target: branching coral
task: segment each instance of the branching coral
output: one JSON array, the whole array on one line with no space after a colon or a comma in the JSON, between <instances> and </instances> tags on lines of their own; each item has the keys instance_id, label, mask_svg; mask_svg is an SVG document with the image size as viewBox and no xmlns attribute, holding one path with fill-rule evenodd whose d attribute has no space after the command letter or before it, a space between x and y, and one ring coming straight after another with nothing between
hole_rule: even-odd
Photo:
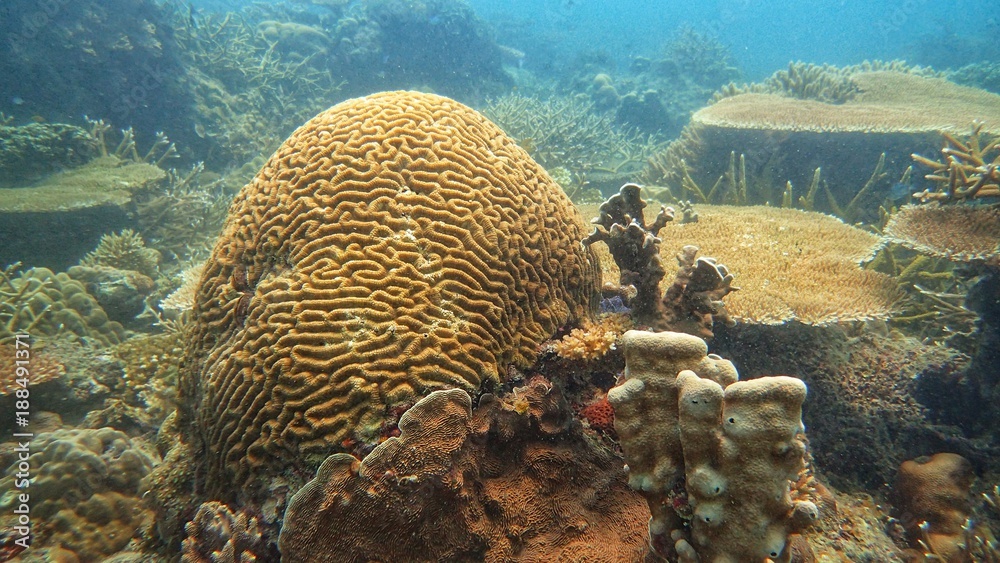
<instances>
[{"instance_id":1,"label":"branching coral","mask_svg":"<svg viewBox=\"0 0 1000 563\"><path fill-rule=\"evenodd\" d=\"M599 115L589 103L570 97L557 97L545 100L517 95L508 95L492 101L483 109L483 113L495 122L545 168L563 167L586 178L588 174L633 172L639 169L658 147L655 139L632 134L621 130L611 117Z\"/></svg>"},{"instance_id":2,"label":"branching coral","mask_svg":"<svg viewBox=\"0 0 1000 563\"><path fill-rule=\"evenodd\" d=\"M911 155L915 162L932 168L932 173L925 175L926 179L938 183L939 187L936 191L925 190L913 196L924 202L935 200L945 203L988 197L1000 197L1000 136L990 140L982 138L983 122L973 123L971 134L965 139L960 139L947 132L942 132L946 145L941 151L944 162L932 160L916 154Z\"/></svg>"},{"instance_id":3,"label":"branching coral","mask_svg":"<svg viewBox=\"0 0 1000 563\"><path fill-rule=\"evenodd\" d=\"M146 247L144 242L140 236L130 229L124 229L118 234L109 234L102 237L96 249L85 256L80 262L81 266L96 267L108 267L123 270L135 271L154 279L158 274L158 265L161 257L157 250Z\"/></svg>"}]
</instances>

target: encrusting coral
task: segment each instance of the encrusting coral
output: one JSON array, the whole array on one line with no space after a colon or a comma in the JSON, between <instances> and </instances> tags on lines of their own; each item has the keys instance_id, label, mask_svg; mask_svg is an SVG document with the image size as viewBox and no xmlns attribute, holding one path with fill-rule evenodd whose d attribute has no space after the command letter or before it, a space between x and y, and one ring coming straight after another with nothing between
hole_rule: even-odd
<instances>
[{"instance_id":1,"label":"encrusting coral","mask_svg":"<svg viewBox=\"0 0 1000 563\"><path fill-rule=\"evenodd\" d=\"M564 194L529 156L484 117L448 98L411 92L388 92L348 101L327 110L297 130L235 199L226 228L205 268L195 305L191 341L181 378L183 424L195 429L189 444L204 444L211 493L225 500L242 490L250 496L272 476L292 470L310 474L328 454L354 442L378 443L395 407L407 406L436 389L459 388L472 392L499 382L509 365L526 366L535 358L539 345L565 324L590 319L599 295L596 259L580 245L583 223Z\"/></svg>"},{"instance_id":2,"label":"encrusting coral","mask_svg":"<svg viewBox=\"0 0 1000 563\"><path fill-rule=\"evenodd\" d=\"M701 560L755 562L789 560L788 537L819 519L817 503L792 491L808 461L800 413L807 389L800 380L785 376L763 377L740 383L733 364L708 353L704 340L682 333L628 331L622 340L626 363L625 381L610 390L607 397L615 409L615 426L628 464L630 485L646 497L651 510L650 531L652 548L666 557L670 553L687 563ZM690 520L690 535L684 532L685 522Z\"/></svg>"},{"instance_id":3,"label":"encrusting coral","mask_svg":"<svg viewBox=\"0 0 1000 563\"><path fill-rule=\"evenodd\" d=\"M284 561L407 561L415 559L435 561L641 561L647 548L644 522L647 516L642 499L625 485L620 458L584 437L559 391L543 378L533 378L525 387L514 389L515 403L484 394L474 410L468 393L458 389L437 391L420 400L399 419L399 436L389 438L360 461L349 454L334 454L322 464L315 479L298 491L289 503L278 544Z\"/></svg>"}]
</instances>

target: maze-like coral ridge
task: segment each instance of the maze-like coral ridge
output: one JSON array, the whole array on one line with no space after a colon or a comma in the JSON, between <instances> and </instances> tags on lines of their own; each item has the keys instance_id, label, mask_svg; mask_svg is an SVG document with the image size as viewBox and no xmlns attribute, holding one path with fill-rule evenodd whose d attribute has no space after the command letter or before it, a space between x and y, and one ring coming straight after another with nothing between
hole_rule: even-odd
<instances>
[{"instance_id":1,"label":"maze-like coral ridge","mask_svg":"<svg viewBox=\"0 0 1000 563\"><path fill-rule=\"evenodd\" d=\"M408 92L390 92L347 101L315 117L292 135L234 201L226 227L207 265L196 300L194 344L189 348L185 391L197 401L197 416L214 474L246 476L293 464L311 470L346 440L376 441L391 407L410 404L438 388L474 390L488 380L498 380L508 364L525 365L533 361L538 345L564 323L591 315L599 281L595 258L578 243L585 236L576 210L543 170L501 130L473 110L444 97Z\"/></svg>"}]
</instances>

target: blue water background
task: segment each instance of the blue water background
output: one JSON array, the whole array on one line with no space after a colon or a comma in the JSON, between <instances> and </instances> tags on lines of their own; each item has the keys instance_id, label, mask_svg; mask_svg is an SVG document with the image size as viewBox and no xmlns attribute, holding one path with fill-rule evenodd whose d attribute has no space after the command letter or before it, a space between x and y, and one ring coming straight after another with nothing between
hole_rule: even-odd
<instances>
[{"instance_id":1,"label":"blue water background","mask_svg":"<svg viewBox=\"0 0 1000 563\"><path fill-rule=\"evenodd\" d=\"M846 65L874 59L888 60L899 59L946 69L984 60L1000 61L1000 0L961 0L955 1L909 0L892 1L842 0L800 1L778 0L665 1L650 0L468 0L475 13L496 26L498 42L522 49L527 55L523 65L537 72L559 71L581 53L602 51L617 60L624 68L633 57L656 55L680 27L687 26L716 38L730 49L746 80L760 80L793 61ZM196 0L193 5L214 11L232 10L250 2L238 0Z\"/></svg>"}]
</instances>

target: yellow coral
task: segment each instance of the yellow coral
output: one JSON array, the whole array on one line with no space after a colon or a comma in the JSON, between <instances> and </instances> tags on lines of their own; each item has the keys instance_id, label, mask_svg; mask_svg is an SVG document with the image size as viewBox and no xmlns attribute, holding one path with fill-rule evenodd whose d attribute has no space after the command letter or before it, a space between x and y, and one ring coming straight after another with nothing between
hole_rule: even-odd
<instances>
[{"instance_id":1,"label":"yellow coral","mask_svg":"<svg viewBox=\"0 0 1000 563\"><path fill-rule=\"evenodd\" d=\"M195 306L193 337L182 388L192 399L215 487L292 467L313 469L348 438L377 442L391 407L408 404L437 389L458 387L474 393L484 382L497 382L509 365L530 365L540 344L566 322L588 319L597 299L599 278L590 252L582 248L582 220L563 193L534 161L496 126L466 106L439 96L409 92L389 92L351 100L325 111L297 130L235 199L227 225L205 269Z\"/></svg>"},{"instance_id":2,"label":"yellow coral","mask_svg":"<svg viewBox=\"0 0 1000 563\"><path fill-rule=\"evenodd\" d=\"M561 357L568 359L592 361L600 358L615 347L616 342L622 333L630 327L628 315L616 314L610 314L603 317L597 322L582 328L575 328L568 334L553 344L553 350Z\"/></svg>"},{"instance_id":3,"label":"yellow coral","mask_svg":"<svg viewBox=\"0 0 1000 563\"><path fill-rule=\"evenodd\" d=\"M1000 264L1000 208L987 206L947 205L928 204L904 206L892 215L885 229L886 234L893 242L929 255L964 262L982 260L994 264Z\"/></svg>"}]
</instances>

